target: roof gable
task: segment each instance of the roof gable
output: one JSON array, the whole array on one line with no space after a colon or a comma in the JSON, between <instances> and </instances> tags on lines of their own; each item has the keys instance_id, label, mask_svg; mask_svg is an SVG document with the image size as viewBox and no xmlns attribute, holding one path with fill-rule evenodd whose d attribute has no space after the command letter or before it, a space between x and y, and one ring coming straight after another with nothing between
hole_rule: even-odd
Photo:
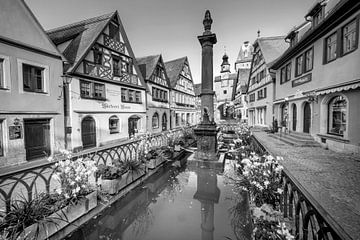
<instances>
[{"instance_id":1,"label":"roof gable","mask_svg":"<svg viewBox=\"0 0 360 240\"><path fill-rule=\"evenodd\" d=\"M283 54L289 46L289 44L285 41L285 37L283 36L278 36L276 37L268 37L260 38L256 40L259 46L260 50L261 51L265 61L265 63L268 67L271 63Z\"/></svg>"},{"instance_id":2,"label":"roof gable","mask_svg":"<svg viewBox=\"0 0 360 240\"><path fill-rule=\"evenodd\" d=\"M64 55L71 65L71 67L67 70L70 72L75 70L78 63L85 55L92 46L98 37L102 32L116 12L112 12L114 13L106 14L101 16L88 19L53 29L46 31L52 41L57 45L59 45L67 41L71 41L68 45L63 52Z\"/></svg>"},{"instance_id":3,"label":"roof gable","mask_svg":"<svg viewBox=\"0 0 360 240\"><path fill-rule=\"evenodd\" d=\"M49 39L44 30L36 18L23 0L1 0L0 17L0 32L1 36L9 39L14 40L20 43L37 48L56 55L61 56L61 55L50 39Z\"/></svg>"},{"instance_id":4,"label":"roof gable","mask_svg":"<svg viewBox=\"0 0 360 240\"><path fill-rule=\"evenodd\" d=\"M156 70L157 66L160 65L163 69L165 77L165 85L161 83L160 84L165 86L166 87L170 87L169 79L166 72L165 65L162 58L161 54L159 55L155 55L147 56L139 58L136 59L138 65L145 80L155 81L157 81L152 78L155 78Z\"/></svg>"}]
</instances>

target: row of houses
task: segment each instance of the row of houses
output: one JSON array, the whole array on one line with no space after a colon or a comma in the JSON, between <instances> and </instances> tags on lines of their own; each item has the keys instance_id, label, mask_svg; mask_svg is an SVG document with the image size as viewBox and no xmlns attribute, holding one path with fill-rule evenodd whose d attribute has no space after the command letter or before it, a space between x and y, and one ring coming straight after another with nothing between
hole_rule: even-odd
<instances>
[{"instance_id":1,"label":"row of houses","mask_svg":"<svg viewBox=\"0 0 360 240\"><path fill-rule=\"evenodd\" d=\"M305 15L305 21L298 26L291 29L286 36L264 37L258 37L253 44L253 51L250 71L246 85L238 83L234 94L235 106L247 112L247 116L243 117L251 126L272 128L277 125L286 131L311 135L318 142L325 147L338 151L353 152L360 152L360 125L357 120L360 116L360 109L357 105L360 100L360 65L359 34L360 2L349 0L318 0ZM243 91L245 85L247 91ZM241 101L242 97L247 101Z\"/></svg>"},{"instance_id":2,"label":"row of houses","mask_svg":"<svg viewBox=\"0 0 360 240\"><path fill-rule=\"evenodd\" d=\"M0 6L0 167L12 165L30 165L40 161L62 149L77 151L114 143L148 132L155 133L196 123L194 86L188 59L184 57L165 62L161 54L139 58L135 57L121 20L117 11L112 13L70 24L46 31L42 27L23 0L2 0Z\"/></svg>"}]
</instances>

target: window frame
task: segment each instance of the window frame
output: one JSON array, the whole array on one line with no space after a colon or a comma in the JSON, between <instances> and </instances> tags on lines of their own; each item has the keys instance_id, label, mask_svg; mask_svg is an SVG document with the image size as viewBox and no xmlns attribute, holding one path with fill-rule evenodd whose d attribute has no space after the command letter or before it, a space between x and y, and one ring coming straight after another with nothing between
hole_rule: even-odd
<instances>
[{"instance_id":1,"label":"window frame","mask_svg":"<svg viewBox=\"0 0 360 240\"><path fill-rule=\"evenodd\" d=\"M341 56L344 56L354 51L358 48L359 34L359 20L360 16L356 16L358 17L354 18L348 22L342 27L340 33L341 31ZM350 50L346 51L345 52L344 45L345 41L344 40L344 29L348 26L354 22L355 24L354 31L356 32L354 33L355 37L354 48Z\"/></svg>"},{"instance_id":2,"label":"window frame","mask_svg":"<svg viewBox=\"0 0 360 240\"><path fill-rule=\"evenodd\" d=\"M120 119L115 115L113 115L109 117L109 126L110 134L112 134L119 133L120 131L120 123L119 125ZM116 125L115 123L115 126L112 126L112 121L115 121Z\"/></svg>"},{"instance_id":3,"label":"window frame","mask_svg":"<svg viewBox=\"0 0 360 240\"><path fill-rule=\"evenodd\" d=\"M50 83L49 81L50 77L50 69L48 65L45 65L37 62L26 60L21 59L17 59L18 75L18 80L19 84L18 85L19 93L24 94L36 94L36 95L40 94L49 96L50 94L50 87L49 89ZM42 68L42 80L43 90L41 91L29 91L24 89L24 83L23 66L24 64L40 68ZM10 82L6 83L10 85Z\"/></svg>"},{"instance_id":4,"label":"window frame","mask_svg":"<svg viewBox=\"0 0 360 240\"><path fill-rule=\"evenodd\" d=\"M346 135L348 126L348 100L342 95L334 95L329 101L326 107L327 107L328 114L327 123L327 132L329 135L333 135L341 137L343 137ZM331 123L333 123L333 121L331 121L332 111L330 111L331 109L331 105L336 98L337 98L340 97L346 102L345 110L346 116L345 114L346 119L345 120L345 124L343 123L341 123L341 125L345 125L345 129L342 134L340 133L332 132L330 131ZM341 117L342 119L342 116Z\"/></svg>"},{"instance_id":5,"label":"window frame","mask_svg":"<svg viewBox=\"0 0 360 240\"><path fill-rule=\"evenodd\" d=\"M80 93L80 97L86 99L102 100L106 100L106 91L105 84L97 82L87 81L89 80L80 79L79 82ZM87 95L83 94L82 88L82 84L89 84L89 95ZM99 96L95 96L96 92L96 86L101 86L102 88L102 96L98 97Z\"/></svg>"},{"instance_id":6,"label":"window frame","mask_svg":"<svg viewBox=\"0 0 360 240\"><path fill-rule=\"evenodd\" d=\"M23 84L23 91L26 92L45 93L44 79L45 69L42 67L25 63L22 63ZM29 83L29 88L25 88L25 83L26 79ZM25 72L26 69L30 71L30 76L26 76L28 75ZM38 77L40 77L41 86L39 87L38 85L39 81ZM39 71L40 71L40 76L36 73ZM29 79L27 79L27 77L31 78Z\"/></svg>"},{"instance_id":7,"label":"window frame","mask_svg":"<svg viewBox=\"0 0 360 240\"><path fill-rule=\"evenodd\" d=\"M336 31L332 33L324 39L324 53L325 59L324 57L325 63L329 63L336 60L339 56L338 51L338 40L339 36L338 35L338 31ZM334 45L334 50L335 56L333 58L329 59L330 54L329 53L329 46L331 46ZM335 37L334 38L333 44L329 44L328 41L331 37Z\"/></svg>"},{"instance_id":8,"label":"window frame","mask_svg":"<svg viewBox=\"0 0 360 240\"><path fill-rule=\"evenodd\" d=\"M99 65L103 65L103 50L102 52L98 46L94 46L93 51L93 60L94 64ZM100 60L98 63L98 58L95 56L99 55L100 56L99 60Z\"/></svg>"},{"instance_id":9,"label":"window frame","mask_svg":"<svg viewBox=\"0 0 360 240\"><path fill-rule=\"evenodd\" d=\"M122 62L121 57L115 56L113 54L112 59L113 75L113 76L117 77L121 77L122 76L121 63ZM117 63L118 65L116 69L115 67L115 62L119 62Z\"/></svg>"},{"instance_id":10,"label":"window frame","mask_svg":"<svg viewBox=\"0 0 360 240\"><path fill-rule=\"evenodd\" d=\"M303 54L299 55L299 56L295 58L295 77L301 76L303 74L304 70L304 54ZM301 58L301 65L298 63L300 63L299 61Z\"/></svg>"},{"instance_id":11,"label":"window frame","mask_svg":"<svg viewBox=\"0 0 360 240\"><path fill-rule=\"evenodd\" d=\"M159 114L156 112L155 112L152 117L152 129L158 129L160 125L159 122ZM157 121L154 121L155 120Z\"/></svg>"},{"instance_id":12,"label":"window frame","mask_svg":"<svg viewBox=\"0 0 360 240\"><path fill-rule=\"evenodd\" d=\"M142 102L141 91L139 91L127 88L121 87L121 102L127 103L142 104ZM132 95L132 101L130 97L130 96Z\"/></svg>"},{"instance_id":13,"label":"window frame","mask_svg":"<svg viewBox=\"0 0 360 240\"><path fill-rule=\"evenodd\" d=\"M119 25L115 24L117 23L110 22L109 27L109 37L114 40L118 42L120 42L120 30ZM115 29L115 32L112 33L111 31L112 27L111 29L111 26L115 27L113 29Z\"/></svg>"}]
</instances>

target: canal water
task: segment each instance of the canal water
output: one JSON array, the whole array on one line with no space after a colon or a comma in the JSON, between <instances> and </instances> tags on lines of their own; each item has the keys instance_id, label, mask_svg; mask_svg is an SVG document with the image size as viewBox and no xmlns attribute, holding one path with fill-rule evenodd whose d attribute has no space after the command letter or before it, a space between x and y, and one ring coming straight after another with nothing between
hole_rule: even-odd
<instances>
[{"instance_id":1,"label":"canal water","mask_svg":"<svg viewBox=\"0 0 360 240\"><path fill-rule=\"evenodd\" d=\"M224 171L218 171L202 168L172 165L164 167L138 187L116 202L96 217L66 238L70 240L95 240L99 239L110 240L185 240L229 240L250 239L251 233L250 212L246 193L240 193L234 189L231 178L235 176L234 162L226 160Z\"/></svg>"}]
</instances>

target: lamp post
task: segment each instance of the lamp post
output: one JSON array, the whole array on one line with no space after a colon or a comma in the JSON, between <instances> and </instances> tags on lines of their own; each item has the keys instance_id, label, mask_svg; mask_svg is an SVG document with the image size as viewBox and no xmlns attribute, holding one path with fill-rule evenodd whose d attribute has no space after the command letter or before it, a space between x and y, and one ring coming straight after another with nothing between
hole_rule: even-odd
<instances>
[{"instance_id":1,"label":"lamp post","mask_svg":"<svg viewBox=\"0 0 360 240\"><path fill-rule=\"evenodd\" d=\"M65 74L65 75L62 76L63 82L64 103L64 127L65 139L64 137L65 143L65 149L68 150L68 149L71 145L71 136L72 130L70 120L70 108L69 85L71 84L72 78L71 76Z\"/></svg>"}]
</instances>

